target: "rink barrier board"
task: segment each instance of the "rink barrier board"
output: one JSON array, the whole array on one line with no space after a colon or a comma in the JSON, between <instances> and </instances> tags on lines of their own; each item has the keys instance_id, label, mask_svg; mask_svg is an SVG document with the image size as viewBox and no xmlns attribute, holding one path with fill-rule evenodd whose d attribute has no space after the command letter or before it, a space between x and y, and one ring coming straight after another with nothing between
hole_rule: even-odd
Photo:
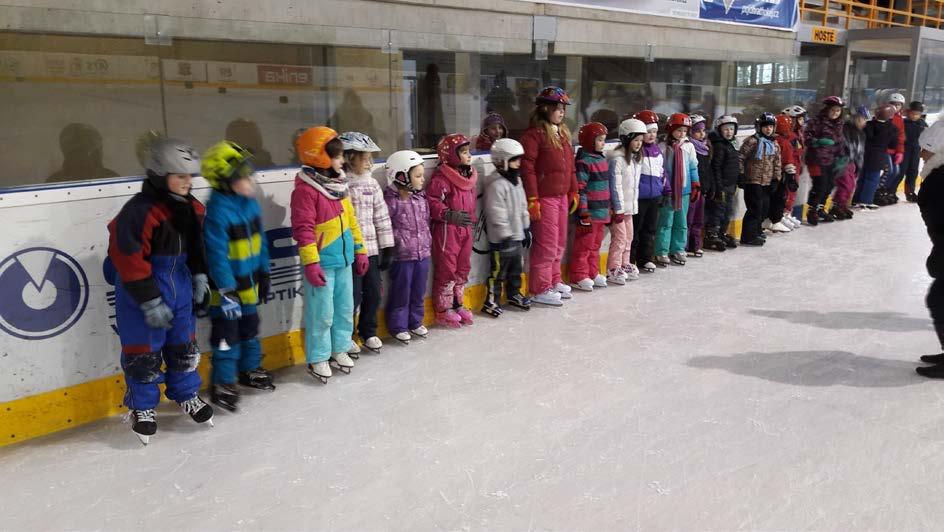
<instances>
[{"instance_id":1,"label":"rink barrier board","mask_svg":"<svg viewBox=\"0 0 944 532\"><path fill-rule=\"evenodd\" d=\"M122 404L125 388L123 374L115 373L76 384L24 396L0 403L0 447L47 435L124 413L126 409ZM38 198L43 191L65 190L71 201L80 201L91 198L106 187L125 189L124 194L129 195L138 189L138 178L117 178L106 182L86 182L70 186L58 185L43 187L20 188L15 195L0 194L3 207L28 206L33 199L26 196ZM263 364L267 369L275 370L304 363L303 330L295 329L260 338L265 356ZM465 303L476 313L484 302L486 289L484 283L469 284L466 290ZM205 387L209 381L209 354L204 352L198 369ZM431 325L434 321L431 299L426 297L424 324ZM378 335L385 339L389 338L382 309L378 316ZM731 222L732 235L740 233L740 219ZM601 271L605 272L606 256L605 247L601 251ZM434 329L430 334L448 334L448 330ZM562 277L567 280L566 263L562 267ZM523 286L527 287L526 273L523 277ZM260 183L264 185L267 181L261 178ZM118 352L113 354L117 361Z\"/></svg>"}]
</instances>

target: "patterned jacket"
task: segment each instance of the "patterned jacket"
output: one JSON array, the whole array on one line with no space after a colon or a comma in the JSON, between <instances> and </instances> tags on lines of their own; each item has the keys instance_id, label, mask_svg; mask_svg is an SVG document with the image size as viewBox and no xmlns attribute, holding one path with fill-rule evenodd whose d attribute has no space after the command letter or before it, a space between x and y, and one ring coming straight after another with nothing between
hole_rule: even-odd
<instances>
[{"instance_id":1,"label":"patterned jacket","mask_svg":"<svg viewBox=\"0 0 944 532\"><path fill-rule=\"evenodd\" d=\"M367 249L364 244L353 206L348 196L340 200L331 197L313 180L302 171L297 174L290 204L291 210L292 236L297 242L302 265L320 262L323 269L332 269L343 268L353 264L355 254L367 254Z\"/></svg>"},{"instance_id":2,"label":"patterned jacket","mask_svg":"<svg viewBox=\"0 0 944 532\"><path fill-rule=\"evenodd\" d=\"M610 191L610 176L609 163L605 155L581 149L578 153L575 165L578 185L579 199L577 215L582 217L588 215L593 221L606 223L610 222L610 212L613 207Z\"/></svg>"},{"instance_id":3,"label":"patterned jacket","mask_svg":"<svg viewBox=\"0 0 944 532\"><path fill-rule=\"evenodd\" d=\"M204 227L204 238L208 260L209 276L214 288L235 289L242 304L252 305L259 303L258 290L259 276L269 272L269 262L268 249L261 218L261 210L257 200L234 194L225 194L214 190L208 203Z\"/></svg>"},{"instance_id":4,"label":"patterned jacket","mask_svg":"<svg viewBox=\"0 0 944 532\"><path fill-rule=\"evenodd\" d=\"M744 140L740 149L741 170L746 184L758 184L763 186L770 185L772 181L780 181L782 169L780 149L776 142L772 140L774 149L772 154L764 156L757 160L756 155L759 144L758 135L752 135Z\"/></svg>"},{"instance_id":5,"label":"patterned jacket","mask_svg":"<svg viewBox=\"0 0 944 532\"><path fill-rule=\"evenodd\" d=\"M388 209L383 196L383 192L378 182L369 173L362 175L350 174L349 187L351 201L354 207L368 256L378 255L381 249L393 247L394 241Z\"/></svg>"},{"instance_id":6,"label":"patterned jacket","mask_svg":"<svg viewBox=\"0 0 944 532\"><path fill-rule=\"evenodd\" d=\"M424 192L419 192L412 194L406 199L401 198L399 191L395 184L391 183L385 191L385 198L391 219L396 249L395 260L402 261L427 259L431 253L431 239L429 206Z\"/></svg>"}]
</instances>

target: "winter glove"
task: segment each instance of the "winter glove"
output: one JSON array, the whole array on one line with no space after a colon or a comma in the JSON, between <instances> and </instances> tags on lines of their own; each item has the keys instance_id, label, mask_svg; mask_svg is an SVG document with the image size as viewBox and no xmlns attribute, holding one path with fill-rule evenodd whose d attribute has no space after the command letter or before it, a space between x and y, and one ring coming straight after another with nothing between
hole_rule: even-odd
<instances>
[{"instance_id":1,"label":"winter glove","mask_svg":"<svg viewBox=\"0 0 944 532\"><path fill-rule=\"evenodd\" d=\"M454 210L447 210L444 217L447 224L463 227L468 227L472 225L472 220L470 214L464 211Z\"/></svg>"},{"instance_id":2,"label":"winter glove","mask_svg":"<svg viewBox=\"0 0 944 532\"><path fill-rule=\"evenodd\" d=\"M315 287L322 287L326 286L326 281L327 281L325 273L323 269L320 265L320 263L315 262L305 266L304 272L305 276L309 283Z\"/></svg>"},{"instance_id":3,"label":"winter glove","mask_svg":"<svg viewBox=\"0 0 944 532\"><path fill-rule=\"evenodd\" d=\"M570 203L569 214L573 214L577 209L579 205L579 194L576 192L572 192L570 195Z\"/></svg>"},{"instance_id":4,"label":"winter glove","mask_svg":"<svg viewBox=\"0 0 944 532\"><path fill-rule=\"evenodd\" d=\"M353 269L355 274L359 277L363 277L367 273L369 266L369 259L365 252L365 254L356 254L355 256L354 265Z\"/></svg>"},{"instance_id":5,"label":"winter glove","mask_svg":"<svg viewBox=\"0 0 944 532\"><path fill-rule=\"evenodd\" d=\"M220 290L220 308L226 320L236 320L242 318L241 304L238 295L234 292L230 290Z\"/></svg>"},{"instance_id":6,"label":"winter glove","mask_svg":"<svg viewBox=\"0 0 944 532\"><path fill-rule=\"evenodd\" d=\"M380 271L386 271L389 267L391 263L394 256L394 247L385 248L381 251L381 255L379 267Z\"/></svg>"},{"instance_id":7,"label":"winter glove","mask_svg":"<svg viewBox=\"0 0 944 532\"><path fill-rule=\"evenodd\" d=\"M210 290L207 274L196 274L192 276L192 286L194 307L204 308L208 302L208 298Z\"/></svg>"},{"instance_id":8,"label":"winter glove","mask_svg":"<svg viewBox=\"0 0 944 532\"><path fill-rule=\"evenodd\" d=\"M690 196L690 203L696 203L701 196L701 192L700 183L696 182L692 184L692 188Z\"/></svg>"},{"instance_id":9,"label":"winter glove","mask_svg":"<svg viewBox=\"0 0 944 532\"><path fill-rule=\"evenodd\" d=\"M789 192L795 192L798 190L799 186L798 182L796 178L796 174L787 173L785 177L785 186Z\"/></svg>"},{"instance_id":10,"label":"winter glove","mask_svg":"<svg viewBox=\"0 0 944 532\"><path fill-rule=\"evenodd\" d=\"M522 243L523 247L527 249L531 248L532 242L532 233L530 228L526 228L524 231L524 239Z\"/></svg>"},{"instance_id":11,"label":"winter glove","mask_svg":"<svg viewBox=\"0 0 944 532\"><path fill-rule=\"evenodd\" d=\"M169 306L165 304L162 298L158 297L141 304L140 308L144 314L145 320L149 327L157 329L164 329L168 330L172 328L173 313Z\"/></svg>"},{"instance_id":12,"label":"winter glove","mask_svg":"<svg viewBox=\"0 0 944 532\"><path fill-rule=\"evenodd\" d=\"M528 205L527 207L529 215L531 221L540 221L541 217L541 212L539 199L536 197L529 197L528 200Z\"/></svg>"},{"instance_id":13,"label":"winter glove","mask_svg":"<svg viewBox=\"0 0 944 532\"><path fill-rule=\"evenodd\" d=\"M902 153L896 153L895 157L894 158L894 164L898 166L902 164L904 158L904 154Z\"/></svg>"},{"instance_id":14,"label":"winter glove","mask_svg":"<svg viewBox=\"0 0 944 532\"><path fill-rule=\"evenodd\" d=\"M589 214L582 214L578 219L576 231L581 234L586 234L592 232L592 227L591 218Z\"/></svg>"},{"instance_id":15,"label":"winter glove","mask_svg":"<svg viewBox=\"0 0 944 532\"><path fill-rule=\"evenodd\" d=\"M612 219L613 223L617 224L621 224L624 223L625 217L626 216L622 213L618 213L613 215Z\"/></svg>"},{"instance_id":16,"label":"winter glove","mask_svg":"<svg viewBox=\"0 0 944 532\"><path fill-rule=\"evenodd\" d=\"M844 170L849 161L849 157L842 156L841 157L837 157L834 161L832 168L834 174Z\"/></svg>"},{"instance_id":17,"label":"winter glove","mask_svg":"<svg viewBox=\"0 0 944 532\"><path fill-rule=\"evenodd\" d=\"M796 166L793 164L788 164L784 166L784 172L787 174L796 174L797 172Z\"/></svg>"},{"instance_id":18,"label":"winter glove","mask_svg":"<svg viewBox=\"0 0 944 532\"><path fill-rule=\"evenodd\" d=\"M267 301L272 289L271 277L269 272L263 272L259 274L258 283L258 293L259 301L263 302Z\"/></svg>"},{"instance_id":19,"label":"winter glove","mask_svg":"<svg viewBox=\"0 0 944 532\"><path fill-rule=\"evenodd\" d=\"M812 148L825 147L834 146L836 142L832 139L828 138L821 138L819 139L815 139L812 144Z\"/></svg>"}]
</instances>

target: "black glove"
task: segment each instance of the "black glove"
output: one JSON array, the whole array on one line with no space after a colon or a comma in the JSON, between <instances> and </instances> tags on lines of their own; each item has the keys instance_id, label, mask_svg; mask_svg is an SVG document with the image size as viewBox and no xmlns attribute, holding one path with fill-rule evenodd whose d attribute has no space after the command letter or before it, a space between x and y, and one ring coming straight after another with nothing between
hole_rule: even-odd
<instances>
[{"instance_id":1,"label":"black glove","mask_svg":"<svg viewBox=\"0 0 944 532\"><path fill-rule=\"evenodd\" d=\"M785 185L788 191L792 192L796 192L798 190L799 186L798 182L796 178L796 174L786 174L785 179Z\"/></svg>"},{"instance_id":2,"label":"black glove","mask_svg":"<svg viewBox=\"0 0 944 532\"><path fill-rule=\"evenodd\" d=\"M524 239L522 244L525 249L530 249L532 244L532 233L530 228L526 228L524 231Z\"/></svg>"},{"instance_id":3,"label":"black glove","mask_svg":"<svg viewBox=\"0 0 944 532\"><path fill-rule=\"evenodd\" d=\"M468 212L455 210L447 210L444 216L446 223L463 227L468 227L472 225L472 220L470 215Z\"/></svg>"},{"instance_id":4,"label":"black glove","mask_svg":"<svg viewBox=\"0 0 944 532\"><path fill-rule=\"evenodd\" d=\"M259 274L258 281L258 292L260 303L266 302L267 301L272 289L271 277L269 272L263 272Z\"/></svg>"},{"instance_id":5,"label":"black glove","mask_svg":"<svg viewBox=\"0 0 944 532\"><path fill-rule=\"evenodd\" d=\"M379 266L379 271L387 271L393 259L394 255L394 247L389 247L381 250L381 254Z\"/></svg>"}]
</instances>

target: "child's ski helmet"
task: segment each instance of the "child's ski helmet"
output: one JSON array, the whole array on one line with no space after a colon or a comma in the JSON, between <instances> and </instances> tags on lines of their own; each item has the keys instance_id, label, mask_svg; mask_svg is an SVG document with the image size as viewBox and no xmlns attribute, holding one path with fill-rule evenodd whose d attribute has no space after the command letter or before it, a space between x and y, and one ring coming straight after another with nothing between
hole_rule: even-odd
<instances>
[{"instance_id":1,"label":"child's ski helmet","mask_svg":"<svg viewBox=\"0 0 944 532\"><path fill-rule=\"evenodd\" d=\"M524 147L516 140L508 138L502 138L495 141L492 145L490 150L492 163L498 168L502 168L504 170L508 170L508 162L517 157L524 156Z\"/></svg>"},{"instance_id":2,"label":"child's ski helmet","mask_svg":"<svg viewBox=\"0 0 944 532\"><path fill-rule=\"evenodd\" d=\"M250 176L254 170L249 161L252 156L250 152L232 141L224 140L212 146L204 153L201 163L201 172L203 176L215 190L227 192L231 190L232 181Z\"/></svg>"},{"instance_id":3,"label":"child's ski helmet","mask_svg":"<svg viewBox=\"0 0 944 532\"><path fill-rule=\"evenodd\" d=\"M543 104L547 103L552 104L559 104L570 105L571 101L566 91L560 87L551 85L542 89L535 99L535 104Z\"/></svg>"},{"instance_id":4,"label":"child's ski helmet","mask_svg":"<svg viewBox=\"0 0 944 532\"><path fill-rule=\"evenodd\" d=\"M311 167L324 169L331 167L331 158L325 150L326 145L338 136L335 130L325 126L318 126L307 129L296 138L296 151L301 164Z\"/></svg>"},{"instance_id":5,"label":"child's ski helmet","mask_svg":"<svg viewBox=\"0 0 944 532\"><path fill-rule=\"evenodd\" d=\"M595 151L595 141L598 136L606 136L607 132L607 127L598 122L592 122L582 126L578 132L578 141L580 145L584 150L592 152Z\"/></svg>"},{"instance_id":6,"label":"child's ski helmet","mask_svg":"<svg viewBox=\"0 0 944 532\"><path fill-rule=\"evenodd\" d=\"M437 143L437 154L441 164L445 164L449 166L456 167L460 166L460 160L458 154L459 149L470 144L470 140L464 135L456 133L445 136Z\"/></svg>"},{"instance_id":7,"label":"child's ski helmet","mask_svg":"<svg viewBox=\"0 0 944 532\"><path fill-rule=\"evenodd\" d=\"M683 127L692 128L692 121L688 114L682 113L673 113L668 119L666 123L666 130L670 135L677 129Z\"/></svg>"},{"instance_id":8,"label":"child's ski helmet","mask_svg":"<svg viewBox=\"0 0 944 532\"><path fill-rule=\"evenodd\" d=\"M385 164L386 174L388 181L413 191L409 174L410 170L416 166L424 163L423 159L419 154L414 151L408 150L402 150L394 153L389 156Z\"/></svg>"},{"instance_id":9,"label":"child's ski helmet","mask_svg":"<svg viewBox=\"0 0 944 532\"><path fill-rule=\"evenodd\" d=\"M342 143L344 151L351 151L373 153L382 151L380 147L366 134L358 132L345 132L337 137Z\"/></svg>"}]
</instances>

